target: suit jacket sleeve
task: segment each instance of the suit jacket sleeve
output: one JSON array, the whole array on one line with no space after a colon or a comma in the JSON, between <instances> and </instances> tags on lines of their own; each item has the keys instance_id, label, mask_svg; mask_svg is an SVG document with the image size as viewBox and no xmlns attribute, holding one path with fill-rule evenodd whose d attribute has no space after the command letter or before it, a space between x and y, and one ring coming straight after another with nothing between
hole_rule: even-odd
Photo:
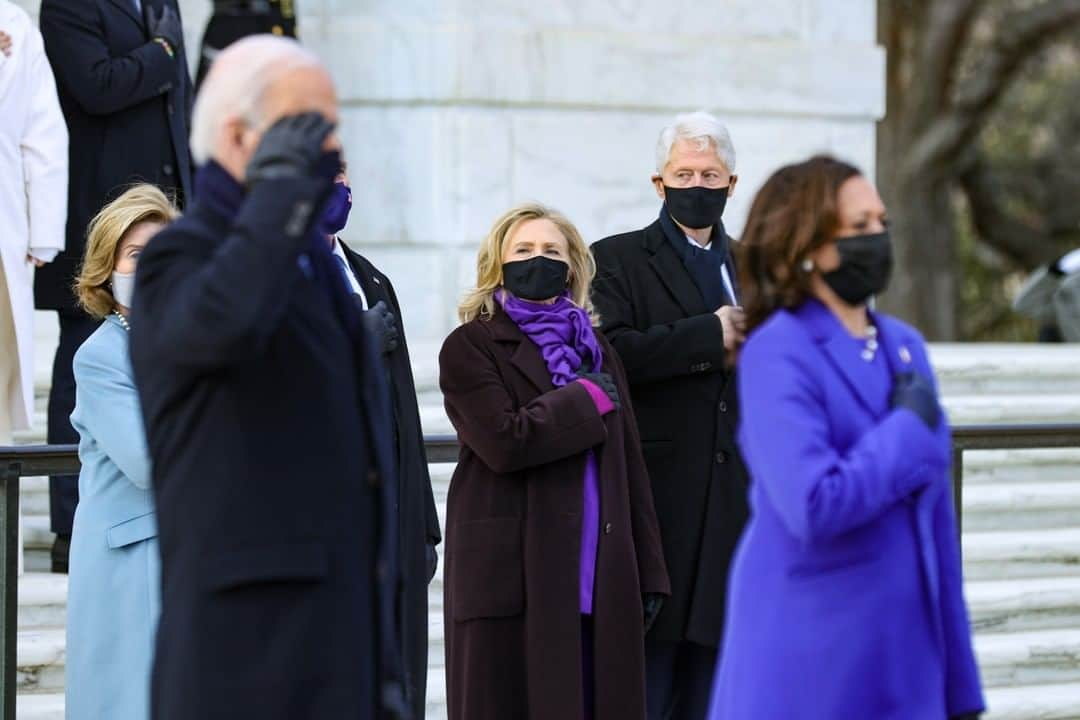
<instances>
[{"instance_id":1,"label":"suit jacket sleeve","mask_svg":"<svg viewBox=\"0 0 1080 720\"><path fill-rule=\"evenodd\" d=\"M64 0L45 1L41 8L40 23L49 57L58 80L75 99L86 113L92 115L108 115L136 105L169 91L181 76L176 59L170 57L160 44L150 41L122 56L112 57L105 40L96 4L91 2ZM176 58L180 57L178 48Z\"/></svg>"},{"instance_id":2,"label":"suit jacket sleeve","mask_svg":"<svg viewBox=\"0 0 1080 720\"><path fill-rule=\"evenodd\" d=\"M618 415L623 429L633 537L642 593L652 593L670 595L670 583L663 552L659 523L655 512L654 501L642 449L625 373L616 354L608 351L605 358L605 367L616 379L622 406Z\"/></svg>"},{"instance_id":3,"label":"suit jacket sleeve","mask_svg":"<svg viewBox=\"0 0 1080 720\"><path fill-rule=\"evenodd\" d=\"M485 331L473 323L461 327L447 338L440 354L440 383L447 412L463 444L469 447L495 473L510 473L562 459L581 453L603 442L606 437L605 425L588 392L580 383L574 382L543 394L520 407L516 407L490 351L483 347Z\"/></svg>"},{"instance_id":4,"label":"suit jacket sleeve","mask_svg":"<svg viewBox=\"0 0 1080 720\"><path fill-rule=\"evenodd\" d=\"M68 157L68 133L57 95L55 82L44 50L40 32L31 27L26 37L26 59L33 95L27 107L28 115L20 145L23 159L24 179L27 191L29 225L30 229L28 247L29 251L63 250L65 246L65 220L67 211Z\"/></svg>"},{"instance_id":5,"label":"suit jacket sleeve","mask_svg":"<svg viewBox=\"0 0 1080 720\"><path fill-rule=\"evenodd\" d=\"M1067 342L1080 342L1080 273L1074 273L1067 276L1061 281L1061 285L1053 295L1053 310L1057 324Z\"/></svg>"},{"instance_id":6,"label":"suit jacket sleeve","mask_svg":"<svg viewBox=\"0 0 1080 720\"><path fill-rule=\"evenodd\" d=\"M592 298L601 319L601 330L619 354L631 384L642 384L702 372L720 372L726 367L722 323L712 312L638 330L634 322L635 310L626 274L611 248L600 243L592 246L597 265L597 274L592 287Z\"/></svg>"},{"instance_id":7,"label":"suit jacket sleeve","mask_svg":"<svg viewBox=\"0 0 1080 720\"><path fill-rule=\"evenodd\" d=\"M191 254L189 233L203 229L190 223L165 229L148 244L137 265L134 332L144 332L156 359L174 366L205 370L240 365L260 355L279 323L287 303L289 287L296 280L298 258L306 246L309 228L330 184L309 178L264 180L249 193L227 236L208 260Z\"/></svg>"},{"instance_id":8,"label":"suit jacket sleeve","mask_svg":"<svg viewBox=\"0 0 1080 720\"><path fill-rule=\"evenodd\" d=\"M88 433L101 450L137 488L148 489L151 482L150 459L145 437L137 391L131 379L117 366L116 359L105 357L96 349L77 353L74 362L74 376L76 380L76 407L72 417L73 425L82 432Z\"/></svg>"},{"instance_id":9,"label":"suit jacket sleeve","mask_svg":"<svg viewBox=\"0 0 1080 720\"><path fill-rule=\"evenodd\" d=\"M404 365L407 372L407 387L401 388L410 394L411 400L416 407L417 424L415 430L420 442L420 451L423 455L421 464L423 476L422 481L425 497L426 537L429 545L437 545L441 540L441 530L423 443L424 437L422 427L419 421L420 416L414 378L412 372L402 315L400 305L393 286L389 279L383 276L383 280L391 304L391 308L397 318L402 352L407 356Z\"/></svg>"},{"instance_id":10,"label":"suit jacket sleeve","mask_svg":"<svg viewBox=\"0 0 1080 720\"><path fill-rule=\"evenodd\" d=\"M878 424L868 429L852 446L842 451L833 446L824 395L828 390L815 379L807 354L809 338L758 335L745 346L738 370L742 414L741 443L753 469L753 476L791 534L806 544L829 539L870 522L895 503L923 487L935 477L944 477L950 456L939 440L915 414L905 409L892 411Z\"/></svg>"}]
</instances>

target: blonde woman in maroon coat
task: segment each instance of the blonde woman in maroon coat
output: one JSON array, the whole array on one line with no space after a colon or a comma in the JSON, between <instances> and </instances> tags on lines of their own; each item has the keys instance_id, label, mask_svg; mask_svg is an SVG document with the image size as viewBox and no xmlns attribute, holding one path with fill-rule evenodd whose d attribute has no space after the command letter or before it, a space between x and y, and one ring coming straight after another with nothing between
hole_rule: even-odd
<instances>
[{"instance_id":1,"label":"blonde woman in maroon coat","mask_svg":"<svg viewBox=\"0 0 1080 720\"><path fill-rule=\"evenodd\" d=\"M453 720L640 720L645 717L644 634L669 589L658 528L623 370L612 348L594 328L595 320L588 297L595 266L579 233L565 217L536 204L513 209L499 219L479 250L477 284L460 307L461 325L446 341L440 355L440 381L448 414L463 446L448 498L445 605L449 717Z\"/></svg>"}]
</instances>

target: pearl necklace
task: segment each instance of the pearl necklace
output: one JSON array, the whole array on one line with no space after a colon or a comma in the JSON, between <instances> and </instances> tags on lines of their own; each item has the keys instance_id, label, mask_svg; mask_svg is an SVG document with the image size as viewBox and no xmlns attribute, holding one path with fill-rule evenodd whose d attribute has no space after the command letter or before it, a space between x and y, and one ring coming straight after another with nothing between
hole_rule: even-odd
<instances>
[{"instance_id":1,"label":"pearl necklace","mask_svg":"<svg viewBox=\"0 0 1080 720\"><path fill-rule=\"evenodd\" d=\"M873 362L879 347L877 339L878 331L875 325L872 324L867 327L865 347L861 353L862 359L868 363Z\"/></svg>"},{"instance_id":2,"label":"pearl necklace","mask_svg":"<svg viewBox=\"0 0 1080 720\"><path fill-rule=\"evenodd\" d=\"M113 314L114 314L125 331L130 332L130 326L126 318L118 311L114 309Z\"/></svg>"}]
</instances>

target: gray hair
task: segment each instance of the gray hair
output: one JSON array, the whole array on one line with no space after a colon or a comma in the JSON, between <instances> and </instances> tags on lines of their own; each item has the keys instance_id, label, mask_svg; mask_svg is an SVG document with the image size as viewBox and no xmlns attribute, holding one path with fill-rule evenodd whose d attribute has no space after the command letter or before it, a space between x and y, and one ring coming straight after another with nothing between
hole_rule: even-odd
<instances>
[{"instance_id":1,"label":"gray hair","mask_svg":"<svg viewBox=\"0 0 1080 720\"><path fill-rule=\"evenodd\" d=\"M656 170L659 175L669 161L672 147L678 138L696 144L698 150L704 150L710 146L714 148L719 159L730 173L734 173L736 156L728 129L714 116L702 110L690 113L678 115L673 122L661 131L656 148Z\"/></svg>"},{"instance_id":2,"label":"gray hair","mask_svg":"<svg viewBox=\"0 0 1080 720\"><path fill-rule=\"evenodd\" d=\"M217 56L195 101L192 118L190 148L196 164L202 165L212 156L219 128L229 117L240 117L254 126L261 124L264 94L274 80L289 71L307 67L324 67L318 57L291 39L264 34L247 37L227 47Z\"/></svg>"}]
</instances>

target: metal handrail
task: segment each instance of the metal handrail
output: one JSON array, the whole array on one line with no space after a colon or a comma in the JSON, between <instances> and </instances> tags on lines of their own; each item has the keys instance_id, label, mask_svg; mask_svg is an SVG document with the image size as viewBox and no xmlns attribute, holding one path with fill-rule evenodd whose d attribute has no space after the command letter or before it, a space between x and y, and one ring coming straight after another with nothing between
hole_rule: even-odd
<instances>
[{"instance_id":1,"label":"metal handrail","mask_svg":"<svg viewBox=\"0 0 1080 720\"><path fill-rule=\"evenodd\" d=\"M0 447L0 574L0 681L0 720L15 720L16 681L19 496L19 479L25 477L78 473L80 467L76 445ZM964 451L972 450L1046 449L1080 447L1080 424L1033 424L1029 425L970 425L954 427L952 433L952 481L958 529L962 519ZM452 463L458 461L459 445L456 437L451 435L425 436L425 448L429 463Z\"/></svg>"}]
</instances>

